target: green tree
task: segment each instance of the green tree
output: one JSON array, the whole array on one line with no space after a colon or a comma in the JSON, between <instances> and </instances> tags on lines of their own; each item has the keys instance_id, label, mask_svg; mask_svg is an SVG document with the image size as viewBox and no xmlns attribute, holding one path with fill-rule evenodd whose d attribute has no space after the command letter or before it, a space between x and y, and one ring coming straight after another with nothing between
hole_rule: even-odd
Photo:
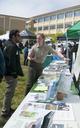
<instances>
[{"instance_id":1,"label":"green tree","mask_svg":"<svg viewBox=\"0 0 80 128\"><path fill-rule=\"evenodd\" d=\"M52 41L52 43L56 43L57 42L57 38L58 36L62 36L64 34L60 32L55 33L57 34L49 34L45 36L47 37L51 37Z\"/></svg>"}]
</instances>

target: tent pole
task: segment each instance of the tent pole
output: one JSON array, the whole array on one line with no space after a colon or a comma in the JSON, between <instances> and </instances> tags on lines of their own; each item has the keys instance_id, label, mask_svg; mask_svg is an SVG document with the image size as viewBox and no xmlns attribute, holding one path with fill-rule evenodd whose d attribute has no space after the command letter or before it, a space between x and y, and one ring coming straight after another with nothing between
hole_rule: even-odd
<instances>
[{"instance_id":1,"label":"tent pole","mask_svg":"<svg viewBox=\"0 0 80 128\"><path fill-rule=\"evenodd\" d=\"M67 44L66 51L66 56L68 60L69 58L69 54L68 49L68 40L67 31L66 34L66 46ZM68 66L69 64L69 60L67 62Z\"/></svg>"},{"instance_id":2,"label":"tent pole","mask_svg":"<svg viewBox=\"0 0 80 128\"><path fill-rule=\"evenodd\" d=\"M68 51L68 40L67 31L66 34L66 42L67 48L66 46L67 51L66 54L67 58L69 58Z\"/></svg>"}]
</instances>

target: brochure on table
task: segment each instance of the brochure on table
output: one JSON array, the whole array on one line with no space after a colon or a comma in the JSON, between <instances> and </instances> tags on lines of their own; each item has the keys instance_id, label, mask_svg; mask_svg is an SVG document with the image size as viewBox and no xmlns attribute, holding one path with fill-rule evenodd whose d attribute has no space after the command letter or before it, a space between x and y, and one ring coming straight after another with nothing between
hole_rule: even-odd
<instances>
[{"instance_id":1,"label":"brochure on table","mask_svg":"<svg viewBox=\"0 0 80 128\"><path fill-rule=\"evenodd\" d=\"M57 87L61 72L63 71L68 75L66 76L70 76L69 78L71 77L68 71L68 68L66 64L62 61L55 61L57 62L53 62L46 68L45 68L42 75L38 80L36 85L29 93L24 99L15 112L11 117L8 122L7 122L3 128L39 128L43 128L42 126L46 115L50 113L52 114L52 115L47 126L47 128L80 128L80 125L78 121L75 116L77 116L75 113L73 108L76 108L72 106L74 105L72 104L78 104L74 102L69 102L68 104L67 99L72 96L72 98L73 100L73 95L70 92L68 93L69 97L67 95L64 100L65 101L56 101L56 97ZM74 96L75 97L77 97L77 101L79 106L80 106L79 96ZM75 110L76 112L76 109Z\"/></svg>"}]
</instances>

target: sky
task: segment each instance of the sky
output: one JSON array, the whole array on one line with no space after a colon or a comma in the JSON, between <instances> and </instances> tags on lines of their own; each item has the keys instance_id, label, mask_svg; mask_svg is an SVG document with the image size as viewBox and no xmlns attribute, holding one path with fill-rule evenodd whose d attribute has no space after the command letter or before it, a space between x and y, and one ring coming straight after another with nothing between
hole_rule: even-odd
<instances>
[{"instance_id":1,"label":"sky","mask_svg":"<svg viewBox=\"0 0 80 128\"><path fill-rule=\"evenodd\" d=\"M80 0L0 0L0 14L10 15L15 16L24 17L28 18L33 16L37 16L37 15L46 13L60 9L61 9L72 6L79 5L80 5Z\"/></svg>"}]
</instances>

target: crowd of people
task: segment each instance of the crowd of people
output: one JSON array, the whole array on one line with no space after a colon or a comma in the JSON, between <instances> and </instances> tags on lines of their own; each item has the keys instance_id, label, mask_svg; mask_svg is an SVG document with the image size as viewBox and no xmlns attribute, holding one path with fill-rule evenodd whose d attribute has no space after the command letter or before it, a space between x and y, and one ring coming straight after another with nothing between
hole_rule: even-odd
<instances>
[{"instance_id":1,"label":"crowd of people","mask_svg":"<svg viewBox=\"0 0 80 128\"><path fill-rule=\"evenodd\" d=\"M68 43L68 47L64 48L63 44L61 44L61 52L65 57L69 58L69 63L68 61L70 71L71 73L73 63L74 59L73 61L73 55L75 60L76 58L78 47L78 43L75 42L75 41L71 44L72 43Z\"/></svg>"},{"instance_id":2,"label":"crowd of people","mask_svg":"<svg viewBox=\"0 0 80 128\"><path fill-rule=\"evenodd\" d=\"M16 30L11 30L9 34L9 40L6 41L6 45L5 45L4 49L1 49L0 47L0 82L1 82L3 77L5 78L6 84L6 90L3 101L3 105L1 113L1 116L6 117L10 117L14 111L11 106L12 99L14 95L16 86L17 86L17 77L20 76L24 76L24 74L21 66L20 59L20 49L19 45L21 42L21 38L19 30L18 30L14 29ZM36 42L32 47L28 54L28 42L26 42L24 50L24 65L28 65L28 79L26 85L25 93L24 95L26 96L30 90L33 86L33 85L37 80L42 73L43 69L43 63L45 59L49 52L50 53L55 54L59 56L62 60L67 61L66 55L65 57L64 54L56 50L50 46L45 43L45 38L44 34L40 33L42 34L38 33L36 37Z\"/></svg>"}]
</instances>

